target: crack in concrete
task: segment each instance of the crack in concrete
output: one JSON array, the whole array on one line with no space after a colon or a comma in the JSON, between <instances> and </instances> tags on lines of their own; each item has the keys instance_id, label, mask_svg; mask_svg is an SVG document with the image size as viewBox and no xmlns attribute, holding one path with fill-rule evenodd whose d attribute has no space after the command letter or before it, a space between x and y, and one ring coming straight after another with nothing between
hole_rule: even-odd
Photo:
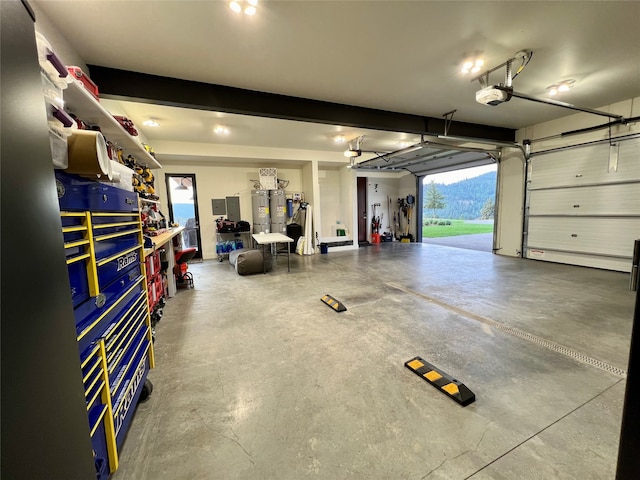
<instances>
[{"instance_id":1,"label":"crack in concrete","mask_svg":"<svg viewBox=\"0 0 640 480\"><path fill-rule=\"evenodd\" d=\"M233 434L235 438L232 438L225 435L221 435L224 436L222 437L238 445L248 457L248 458L252 465L256 465L252 458L252 454L248 451L245 448L240 442L238 436L233 429L234 428L229 427L230 430Z\"/></svg>"},{"instance_id":2,"label":"crack in concrete","mask_svg":"<svg viewBox=\"0 0 640 480\"><path fill-rule=\"evenodd\" d=\"M486 427L480 438L473 449L468 449L459 454L454 457L449 458L445 458L439 465L420 478L420 480L424 480L428 477L433 473L441 468L446 462L454 460L463 456L468 453L473 452L477 452L480 444L489 430L491 425L494 422L489 422Z\"/></svg>"}]
</instances>

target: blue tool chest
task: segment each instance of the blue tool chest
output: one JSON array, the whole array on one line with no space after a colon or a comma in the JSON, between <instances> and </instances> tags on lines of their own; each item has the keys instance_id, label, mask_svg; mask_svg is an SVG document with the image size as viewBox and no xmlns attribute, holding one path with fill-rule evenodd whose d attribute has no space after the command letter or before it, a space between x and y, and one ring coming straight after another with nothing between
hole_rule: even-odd
<instances>
[{"instance_id":1,"label":"blue tool chest","mask_svg":"<svg viewBox=\"0 0 640 480\"><path fill-rule=\"evenodd\" d=\"M56 178L72 302L84 385L88 419L95 459L97 480L106 480L118 467L118 454L132 418L148 372L154 365L153 349L143 245L142 227L136 194L94 181L56 171Z\"/></svg>"}]
</instances>

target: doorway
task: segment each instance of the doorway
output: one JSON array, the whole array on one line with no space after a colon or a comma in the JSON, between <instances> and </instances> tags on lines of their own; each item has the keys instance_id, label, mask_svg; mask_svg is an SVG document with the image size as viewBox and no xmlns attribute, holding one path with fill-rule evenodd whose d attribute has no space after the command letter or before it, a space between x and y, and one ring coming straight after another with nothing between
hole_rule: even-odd
<instances>
[{"instance_id":1,"label":"doorway","mask_svg":"<svg viewBox=\"0 0 640 480\"><path fill-rule=\"evenodd\" d=\"M423 243L489 252L495 252L495 230L494 219L497 184L497 164L492 164L428 175L422 178L421 184L423 197L420 223Z\"/></svg>"},{"instance_id":2,"label":"doorway","mask_svg":"<svg viewBox=\"0 0 640 480\"><path fill-rule=\"evenodd\" d=\"M196 254L193 258L202 259L201 239L199 225L199 215L197 197L196 177L195 174L167 174L165 177L168 199L168 207L171 223L177 223L185 228L182 234L182 248L196 248Z\"/></svg>"},{"instance_id":3,"label":"doorway","mask_svg":"<svg viewBox=\"0 0 640 480\"><path fill-rule=\"evenodd\" d=\"M367 230L367 177L357 177L357 200L358 232L358 243L364 245L368 245Z\"/></svg>"}]
</instances>

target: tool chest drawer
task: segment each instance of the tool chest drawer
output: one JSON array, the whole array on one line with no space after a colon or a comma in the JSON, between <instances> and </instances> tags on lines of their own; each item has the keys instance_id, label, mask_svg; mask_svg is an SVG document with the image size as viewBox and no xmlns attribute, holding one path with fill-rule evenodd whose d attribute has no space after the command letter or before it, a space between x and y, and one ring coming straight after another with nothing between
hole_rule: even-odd
<instances>
[{"instance_id":1,"label":"tool chest drawer","mask_svg":"<svg viewBox=\"0 0 640 480\"><path fill-rule=\"evenodd\" d=\"M119 282L109 287L96 298L90 298L78 307L75 312L76 316L76 331L80 351L84 350L107 330L112 323L118 320L127 309L137 298L146 296L146 285L142 276L137 276L135 280L129 284L127 289L123 292ZM87 315L83 315L87 312L91 312Z\"/></svg>"},{"instance_id":2,"label":"tool chest drawer","mask_svg":"<svg viewBox=\"0 0 640 480\"><path fill-rule=\"evenodd\" d=\"M92 260L90 232L87 223L89 218L87 213L67 212L61 212L61 219L66 261L68 269L72 300L74 307L91 296L89 287L88 272L88 262Z\"/></svg>"},{"instance_id":3,"label":"tool chest drawer","mask_svg":"<svg viewBox=\"0 0 640 480\"><path fill-rule=\"evenodd\" d=\"M91 410L94 406L103 406L105 397L102 395L105 391L106 381L105 369L103 367L103 361L100 352L100 346L94 344L88 350L90 353L81 363L82 372L85 391L85 397L87 405L87 410Z\"/></svg>"},{"instance_id":4,"label":"tool chest drawer","mask_svg":"<svg viewBox=\"0 0 640 480\"><path fill-rule=\"evenodd\" d=\"M140 230L138 221L131 221L131 217L120 222L113 222L102 224L97 223L97 221L105 218L92 216L93 233L93 237L95 244L96 258L98 262L102 261L106 258L114 256L125 250L139 246L138 238ZM121 219L124 217L117 217Z\"/></svg>"},{"instance_id":5,"label":"tool chest drawer","mask_svg":"<svg viewBox=\"0 0 640 480\"><path fill-rule=\"evenodd\" d=\"M121 211L138 212L138 197L136 193L111 186L76 175L69 174L57 169L55 173L59 204L61 210L89 211Z\"/></svg>"},{"instance_id":6,"label":"tool chest drawer","mask_svg":"<svg viewBox=\"0 0 640 480\"><path fill-rule=\"evenodd\" d=\"M110 421L107 406L97 407L88 412L89 421L92 426L90 430L92 447L94 454L94 459L96 470L96 480L108 480L111 471L109 463L110 459L108 449L109 436L107 433L106 421Z\"/></svg>"},{"instance_id":7,"label":"tool chest drawer","mask_svg":"<svg viewBox=\"0 0 640 480\"><path fill-rule=\"evenodd\" d=\"M104 358L104 344L100 341L81 354L81 364L87 409L89 428L97 473L96 478L100 480L107 480L112 467L117 469L117 453L114 440L110 441L114 436L114 428L110 405L110 400Z\"/></svg>"},{"instance_id":8,"label":"tool chest drawer","mask_svg":"<svg viewBox=\"0 0 640 480\"><path fill-rule=\"evenodd\" d=\"M145 378L150 367L149 349L153 347L148 340L144 340L137 351L136 355L130 363L131 367L126 372L121 382L120 395L113 397L116 399L113 405L114 418L113 416L116 438L116 443L119 449L123 442L135 410L135 406L141 393Z\"/></svg>"},{"instance_id":9,"label":"tool chest drawer","mask_svg":"<svg viewBox=\"0 0 640 480\"><path fill-rule=\"evenodd\" d=\"M121 321L114 325L115 328L109 330L105 343L107 354L107 367L111 380L114 375L125 362L136 345L136 339L141 335L146 334L145 311L147 308L146 299L142 299L132 305L130 313Z\"/></svg>"},{"instance_id":10,"label":"tool chest drawer","mask_svg":"<svg viewBox=\"0 0 640 480\"><path fill-rule=\"evenodd\" d=\"M98 283L100 290L106 290L112 283L120 281L122 285L122 278L126 276L130 277L134 271L137 277L141 272L139 247L135 246L134 247L125 249L113 255L102 260L98 260L97 264Z\"/></svg>"}]
</instances>

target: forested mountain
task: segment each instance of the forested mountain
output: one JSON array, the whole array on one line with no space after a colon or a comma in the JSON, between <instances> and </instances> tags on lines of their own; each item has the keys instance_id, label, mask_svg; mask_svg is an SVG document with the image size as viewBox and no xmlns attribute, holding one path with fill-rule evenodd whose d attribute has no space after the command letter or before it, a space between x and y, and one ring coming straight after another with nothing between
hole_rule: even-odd
<instances>
[{"instance_id":1,"label":"forested mountain","mask_svg":"<svg viewBox=\"0 0 640 480\"><path fill-rule=\"evenodd\" d=\"M437 218L457 219L480 219L483 207L489 198L493 202L495 199L496 177L496 172L490 172L479 176L447 185L435 183L435 188L443 197L444 208L436 209L435 212ZM425 206L428 205L429 197L428 193L430 186L429 182L423 186ZM434 210L429 208L424 208L424 219L432 218L434 214Z\"/></svg>"}]
</instances>

